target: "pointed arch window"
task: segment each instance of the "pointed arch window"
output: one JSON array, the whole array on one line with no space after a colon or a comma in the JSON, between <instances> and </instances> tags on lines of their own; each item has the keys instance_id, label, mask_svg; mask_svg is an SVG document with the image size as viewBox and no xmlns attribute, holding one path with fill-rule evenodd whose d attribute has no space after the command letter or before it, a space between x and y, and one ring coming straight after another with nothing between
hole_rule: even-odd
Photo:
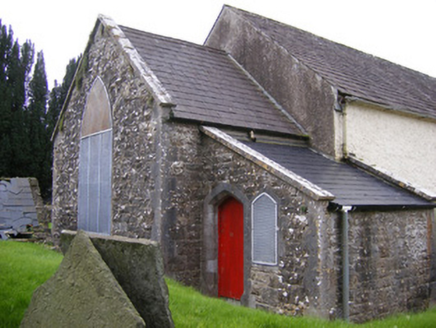
<instances>
[{"instance_id":1,"label":"pointed arch window","mask_svg":"<svg viewBox=\"0 0 436 328\"><path fill-rule=\"evenodd\" d=\"M101 79L97 77L88 95L83 116L81 132L79 160L78 222L78 229L105 234L110 234L111 226L111 199L112 155L112 122L110 104L106 89Z\"/></svg>"},{"instance_id":2,"label":"pointed arch window","mask_svg":"<svg viewBox=\"0 0 436 328\"><path fill-rule=\"evenodd\" d=\"M255 198L252 204L252 260L254 263L268 265L277 265L277 203L272 197L265 193L263 193L256 198Z\"/></svg>"}]
</instances>

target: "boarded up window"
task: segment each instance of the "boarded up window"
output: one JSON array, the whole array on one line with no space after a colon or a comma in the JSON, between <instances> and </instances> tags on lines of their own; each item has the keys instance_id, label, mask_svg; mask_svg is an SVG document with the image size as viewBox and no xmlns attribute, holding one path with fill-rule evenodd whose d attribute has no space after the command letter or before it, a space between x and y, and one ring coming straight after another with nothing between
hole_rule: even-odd
<instances>
[{"instance_id":1,"label":"boarded up window","mask_svg":"<svg viewBox=\"0 0 436 328\"><path fill-rule=\"evenodd\" d=\"M277 204L268 194L263 193L254 200L252 204L252 258L254 263L270 265L275 265L277 262Z\"/></svg>"},{"instance_id":2,"label":"boarded up window","mask_svg":"<svg viewBox=\"0 0 436 328\"><path fill-rule=\"evenodd\" d=\"M111 226L111 182L112 160L112 128L109 102L105 88L101 80L97 78L92 88L88 97L83 118L82 127L82 135L80 143L79 166L78 228L87 231L106 234L110 234Z\"/></svg>"}]
</instances>

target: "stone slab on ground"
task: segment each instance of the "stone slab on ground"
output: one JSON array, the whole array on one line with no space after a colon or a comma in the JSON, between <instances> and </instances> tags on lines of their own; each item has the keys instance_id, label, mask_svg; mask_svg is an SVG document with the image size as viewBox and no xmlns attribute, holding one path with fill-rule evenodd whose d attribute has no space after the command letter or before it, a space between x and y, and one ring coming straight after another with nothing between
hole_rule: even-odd
<instances>
[{"instance_id":1,"label":"stone slab on ground","mask_svg":"<svg viewBox=\"0 0 436 328\"><path fill-rule=\"evenodd\" d=\"M139 328L147 326L143 320L88 237L85 232L79 232L72 242L70 247L56 273L45 283L38 288L34 293L30 304L21 323L21 328L32 327L131 327Z\"/></svg>"},{"instance_id":2,"label":"stone slab on ground","mask_svg":"<svg viewBox=\"0 0 436 328\"><path fill-rule=\"evenodd\" d=\"M169 308L169 303L168 290L164 278L164 272L163 261L159 245L155 242L145 239L136 239L119 236L108 236L97 234L88 233L92 242L135 307L146 323L147 327L166 328L172 328L174 325ZM61 235L61 247L64 253L76 233L77 232L64 230Z\"/></svg>"}]
</instances>

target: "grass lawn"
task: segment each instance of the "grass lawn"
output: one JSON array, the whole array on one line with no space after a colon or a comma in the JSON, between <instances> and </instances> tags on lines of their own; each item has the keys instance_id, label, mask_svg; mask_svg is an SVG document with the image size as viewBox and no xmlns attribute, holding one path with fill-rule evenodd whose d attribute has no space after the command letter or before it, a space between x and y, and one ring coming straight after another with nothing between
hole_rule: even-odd
<instances>
[{"instance_id":1,"label":"grass lawn","mask_svg":"<svg viewBox=\"0 0 436 328\"><path fill-rule=\"evenodd\" d=\"M33 291L50 277L56 270L62 260L63 256L56 252L50 250L42 245L9 241L0 241L0 327L19 327L22 318L25 310L30 302Z\"/></svg>"},{"instance_id":2,"label":"grass lawn","mask_svg":"<svg viewBox=\"0 0 436 328\"><path fill-rule=\"evenodd\" d=\"M379 321L375 321L362 325L347 324L340 321L332 322L310 318L295 318L276 315L257 310L231 305L221 300L203 296L192 288L185 287L167 278L170 294L170 307L176 328L193 327L257 327L270 328L274 327L341 328L383 328L406 327L429 328L436 327L436 307L423 313L409 315L405 314ZM41 245L8 241L0 241L0 328L19 327L23 314L29 303L34 290L55 272L62 259L62 255L51 250Z\"/></svg>"}]
</instances>

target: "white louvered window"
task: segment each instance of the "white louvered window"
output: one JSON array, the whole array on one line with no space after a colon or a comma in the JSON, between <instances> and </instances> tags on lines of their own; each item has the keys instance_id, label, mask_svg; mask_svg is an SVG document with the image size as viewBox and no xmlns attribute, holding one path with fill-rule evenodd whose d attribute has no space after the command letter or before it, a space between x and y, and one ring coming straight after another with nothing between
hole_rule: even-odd
<instances>
[{"instance_id":1,"label":"white louvered window","mask_svg":"<svg viewBox=\"0 0 436 328\"><path fill-rule=\"evenodd\" d=\"M110 105L106 90L103 83L100 78L97 78L92 87L87 100L83 117L80 145L79 160L78 218L78 228L87 231L105 234L110 234L111 230L111 191L112 151L112 125Z\"/></svg>"},{"instance_id":2,"label":"white louvered window","mask_svg":"<svg viewBox=\"0 0 436 328\"><path fill-rule=\"evenodd\" d=\"M261 193L252 203L252 258L253 262L258 264L273 265L277 265L277 204L272 197L265 193Z\"/></svg>"}]
</instances>

